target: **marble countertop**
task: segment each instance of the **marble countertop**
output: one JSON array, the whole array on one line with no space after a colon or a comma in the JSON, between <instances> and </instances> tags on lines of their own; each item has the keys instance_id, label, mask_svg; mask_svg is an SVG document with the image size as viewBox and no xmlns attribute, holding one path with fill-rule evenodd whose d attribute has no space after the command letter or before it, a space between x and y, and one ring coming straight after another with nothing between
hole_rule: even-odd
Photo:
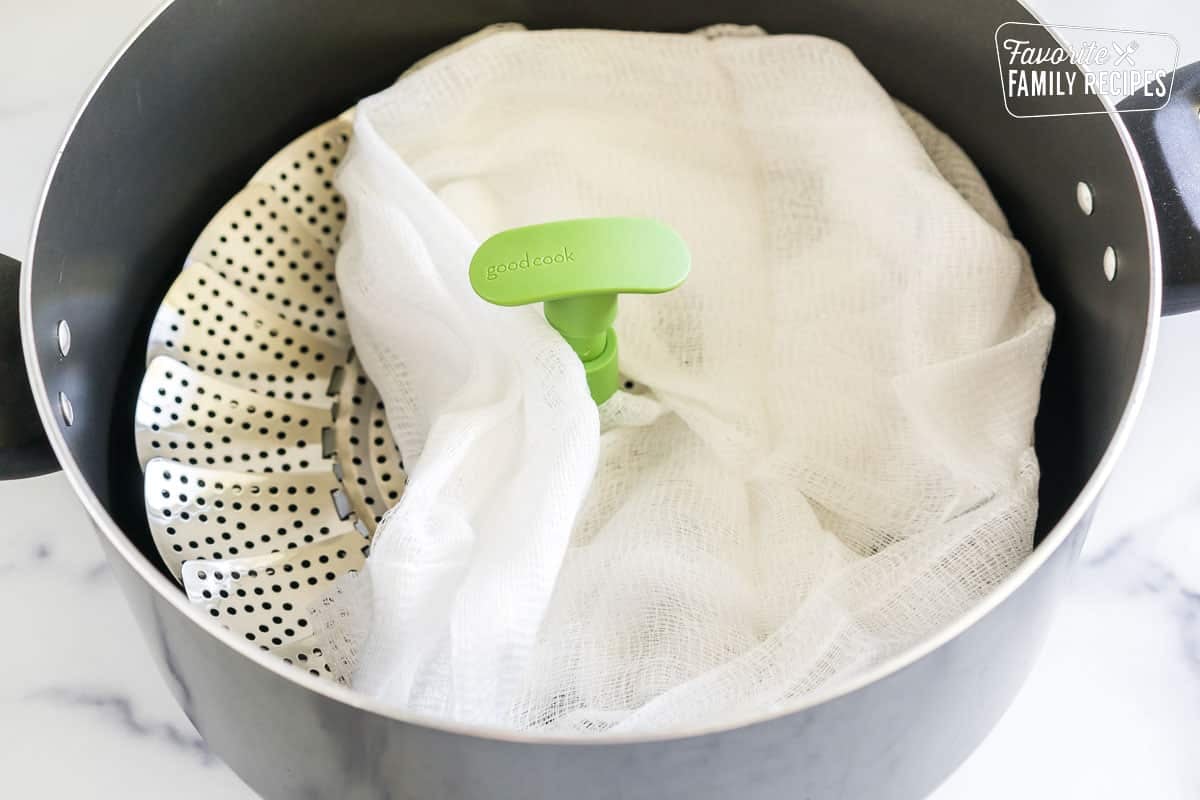
<instances>
[{"instance_id":1,"label":"marble countertop","mask_svg":"<svg viewBox=\"0 0 1200 800\"><path fill-rule=\"evenodd\" d=\"M1080 565L1039 662L1015 703L986 742L934 795L935 800L985 800L1020 797L1182 800L1200 796L1200 536L1200 427L1195 420L1200 401L1200 374L1194 357L1200 346L1199 315L1164 320L1156 367L1140 420L1105 494ZM7 797L239 798L253 795L207 748L169 695L153 666L85 515L60 474L41 478L0 484L0 603L7 633L0 654L0 795ZM4 40L0 58L0 252L22 257L43 177L80 97L112 52L159 0L4 0ZM1184 61L1200 59L1200 8L1168 0L1091 4L1081 0L1042 0L1034 4L1053 22L1173 32L1180 40Z\"/></svg>"}]
</instances>

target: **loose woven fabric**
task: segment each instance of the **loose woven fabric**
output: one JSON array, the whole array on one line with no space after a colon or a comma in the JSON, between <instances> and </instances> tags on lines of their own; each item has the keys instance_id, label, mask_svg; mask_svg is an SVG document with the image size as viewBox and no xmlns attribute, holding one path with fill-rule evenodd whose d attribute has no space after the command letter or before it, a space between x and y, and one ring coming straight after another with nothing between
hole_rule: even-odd
<instances>
[{"instance_id":1,"label":"loose woven fabric","mask_svg":"<svg viewBox=\"0 0 1200 800\"><path fill-rule=\"evenodd\" d=\"M950 623L1007 576L1031 549L1039 481L1032 432L1054 313L1038 292L1029 263L976 170L958 148L920 116L895 104L845 47L826 39L726 27L680 36L581 30L530 32L508 28L479 35L408 72L391 88L359 104L351 149L337 180L350 212L336 269L357 353L382 396L408 471L408 489L379 526L364 576L317 615L354 686L414 715L553 734L663 732L744 720L796 704L805 694L858 673ZM595 409L578 359L534 308L496 308L474 296L466 265L481 240L503 228L605 214L657 217L681 232L694 257L686 285L664 296L622 297L617 323L622 371L635 387Z\"/></svg>"}]
</instances>

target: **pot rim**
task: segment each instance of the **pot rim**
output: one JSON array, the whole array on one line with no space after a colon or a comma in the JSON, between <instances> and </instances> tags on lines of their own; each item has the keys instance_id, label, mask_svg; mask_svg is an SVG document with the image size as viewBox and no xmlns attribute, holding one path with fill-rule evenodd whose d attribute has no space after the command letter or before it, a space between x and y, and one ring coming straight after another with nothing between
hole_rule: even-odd
<instances>
[{"instance_id":1,"label":"pot rim","mask_svg":"<svg viewBox=\"0 0 1200 800\"><path fill-rule=\"evenodd\" d=\"M1162 287L1161 253L1153 201L1138 151L1118 114L1106 97L1099 97L1122 143L1134 175L1146 227L1150 275L1145 336L1131 392L1109 444L1082 490L1044 539L1014 571L951 624L848 681L812 692L794 707L730 723L697 726L680 732L594 737L523 733L454 722L398 710L367 695L294 669L211 621L133 545L99 500L83 476L59 427L59 420L46 389L34 337L32 306L32 274L38 233L49 192L62 157L81 118L111 71L137 40L176 0L165 0L126 39L88 89L58 147L39 200L19 285L20 323L26 370L44 430L71 488L109 544L158 595L214 639L281 678L329 699L387 719L448 733L512 743L586 746L666 742L747 728L801 712L852 693L903 670L951 641L999 606L1044 565L1065 541L1097 500L1123 449L1141 406L1148 385L1158 341ZM1016 1L1038 24L1048 24L1025 0Z\"/></svg>"}]
</instances>

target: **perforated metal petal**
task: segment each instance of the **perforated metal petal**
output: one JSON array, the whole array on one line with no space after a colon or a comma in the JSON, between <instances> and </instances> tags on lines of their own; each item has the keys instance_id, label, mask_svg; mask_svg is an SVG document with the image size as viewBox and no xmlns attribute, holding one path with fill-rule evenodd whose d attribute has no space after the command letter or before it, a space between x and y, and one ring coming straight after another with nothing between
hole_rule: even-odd
<instances>
[{"instance_id":1,"label":"perforated metal petal","mask_svg":"<svg viewBox=\"0 0 1200 800\"><path fill-rule=\"evenodd\" d=\"M324 244L311 233L270 185L254 183L248 186L232 199L206 227L193 247L187 260L205 262L229 281L271 308L297 328L326 338L340 345L348 345L348 333L335 279L333 257Z\"/></svg>"},{"instance_id":2,"label":"perforated metal petal","mask_svg":"<svg viewBox=\"0 0 1200 800\"><path fill-rule=\"evenodd\" d=\"M143 465L153 458L165 458L194 466L214 466L247 472L283 472L325 470L329 466L323 464L322 429L330 424L330 411L257 394L195 371L167 356L158 356L149 365L140 390L135 411L135 432L138 457Z\"/></svg>"},{"instance_id":3,"label":"perforated metal petal","mask_svg":"<svg viewBox=\"0 0 1200 800\"><path fill-rule=\"evenodd\" d=\"M146 465L144 490L149 525L161 557L178 580L184 562L198 559L221 560L292 550L331 537L356 533L353 517L338 512L346 504L337 497L343 488L332 471L258 475L191 466L163 459L153 459Z\"/></svg>"},{"instance_id":4,"label":"perforated metal petal","mask_svg":"<svg viewBox=\"0 0 1200 800\"><path fill-rule=\"evenodd\" d=\"M404 489L406 478L401 457L386 423L384 407L377 391L364 374L356 360L351 360L341 380L333 412L335 449L338 471L343 480L346 492L356 512L372 531L386 510L396 503Z\"/></svg>"},{"instance_id":5,"label":"perforated metal petal","mask_svg":"<svg viewBox=\"0 0 1200 800\"><path fill-rule=\"evenodd\" d=\"M308 617L308 609L319 602L340 575L352 570L360 570L365 560L365 541L357 533L325 539L296 550L269 555L217 561L195 560L182 565L183 583L189 599L205 608L209 615L234 632L318 676L330 676L319 648L313 648L313 627Z\"/></svg>"},{"instance_id":6,"label":"perforated metal petal","mask_svg":"<svg viewBox=\"0 0 1200 800\"><path fill-rule=\"evenodd\" d=\"M352 111L316 128L294 141L268 161L251 181L268 185L279 195L281 202L292 210L298 220L332 253L336 249L345 218L345 203L333 184L333 176L347 149L352 130Z\"/></svg>"},{"instance_id":7,"label":"perforated metal petal","mask_svg":"<svg viewBox=\"0 0 1200 800\"><path fill-rule=\"evenodd\" d=\"M147 351L148 360L165 354L201 373L214 376L257 393L317 406L329 406L327 391L332 370L346 358L345 348L333 343L328 339L291 326L270 308L226 280L204 263L194 261L182 271L166 296L152 324Z\"/></svg>"}]
</instances>

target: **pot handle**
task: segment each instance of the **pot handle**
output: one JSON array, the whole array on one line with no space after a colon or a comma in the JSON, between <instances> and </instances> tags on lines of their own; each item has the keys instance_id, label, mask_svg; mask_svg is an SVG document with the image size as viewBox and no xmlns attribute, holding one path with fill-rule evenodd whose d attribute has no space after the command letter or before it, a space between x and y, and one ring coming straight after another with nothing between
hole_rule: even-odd
<instances>
[{"instance_id":1,"label":"pot handle","mask_svg":"<svg viewBox=\"0 0 1200 800\"><path fill-rule=\"evenodd\" d=\"M1174 73L1170 100L1163 108L1152 111L1126 111L1121 117L1140 155L1155 207L1163 267L1163 313L1169 315L1200 309L1200 113L1200 61L1179 68ZM1118 110L1125 110L1134 98L1128 98L1117 105Z\"/></svg>"},{"instance_id":2,"label":"pot handle","mask_svg":"<svg viewBox=\"0 0 1200 800\"><path fill-rule=\"evenodd\" d=\"M31 477L57 470L58 464L47 440L30 390L22 352L19 313L19 291L20 263L0 253L0 480Z\"/></svg>"}]
</instances>

